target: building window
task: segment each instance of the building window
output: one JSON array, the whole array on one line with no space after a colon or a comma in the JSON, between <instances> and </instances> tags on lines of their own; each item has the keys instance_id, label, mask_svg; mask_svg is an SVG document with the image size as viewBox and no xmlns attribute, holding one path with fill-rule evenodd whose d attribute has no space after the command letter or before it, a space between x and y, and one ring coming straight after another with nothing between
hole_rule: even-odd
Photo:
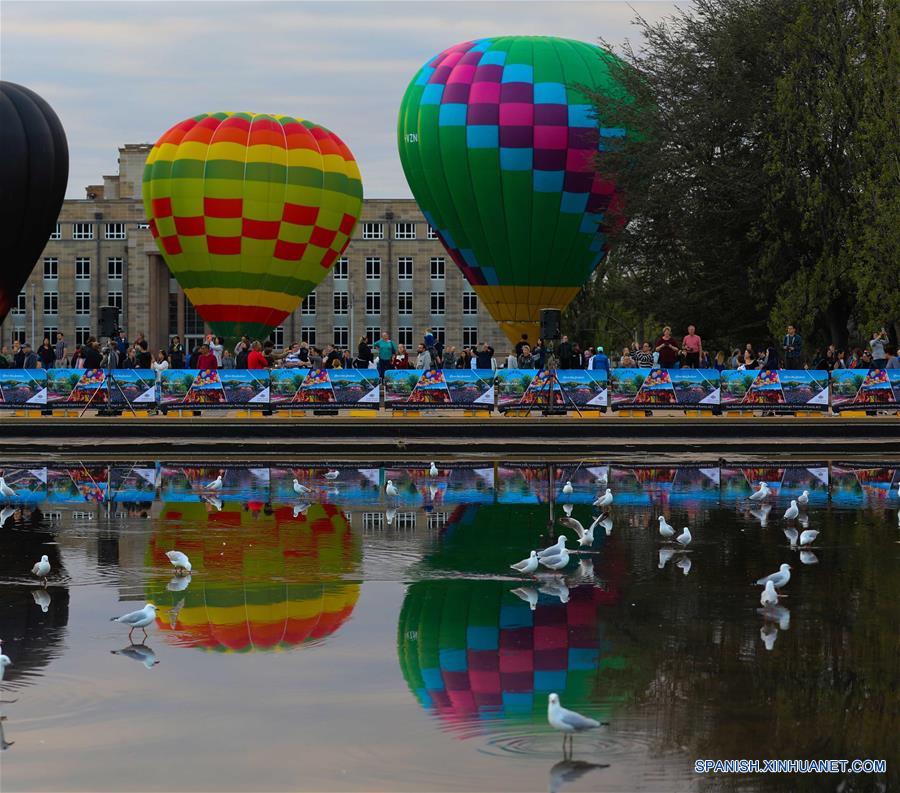
<instances>
[{"instance_id":1,"label":"building window","mask_svg":"<svg viewBox=\"0 0 900 793\"><path fill-rule=\"evenodd\" d=\"M394 230L394 239L399 240L416 240L416 223L396 223Z\"/></svg>"},{"instance_id":2,"label":"building window","mask_svg":"<svg viewBox=\"0 0 900 793\"><path fill-rule=\"evenodd\" d=\"M316 326L302 325L300 333L300 340L310 345L314 345L317 343L316 338Z\"/></svg>"},{"instance_id":3,"label":"building window","mask_svg":"<svg viewBox=\"0 0 900 793\"><path fill-rule=\"evenodd\" d=\"M432 331L436 341L441 344L445 344L446 338L445 327L436 325L432 327Z\"/></svg>"},{"instance_id":4,"label":"building window","mask_svg":"<svg viewBox=\"0 0 900 793\"><path fill-rule=\"evenodd\" d=\"M349 261L347 257L339 257L335 262L332 271L334 280L347 280L349 276Z\"/></svg>"},{"instance_id":5,"label":"building window","mask_svg":"<svg viewBox=\"0 0 900 793\"><path fill-rule=\"evenodd\" d=\"M333 344L338 347L344 348L349 345L349 328L345 326L335 326L333 329Z\"/></svg>"},{"instance_id":6,"label":"building window","mask_svg":"<svg viewBox=\"0 0 900 793\"><path fill-rule=\"evenodd\" d=\"M113 279L120 279L123 277L124 265L124 259L120 257L111 257L107 259L108 267L108 278Z\"/></svg>"},{"instance_id":7,"label":"building window","mask_svg":"<svg viewBox=\"0 0 900 793\"><path fill-rule=\"evenodd\" d=\"M187 338L189 336L202 337L204 330L204 323L193 304L186 297L184 301L184 331L185 339L182 340L189 349L193 349L192 340ZM109 293L111 298L116 293ZM118 292L120 301L122 294ZM110 305L113 305L112 300L110 300ZM123 306L119 305L120 311Z\"/></svg>"},{"instance_id":8,"label":"building window","mask_svg":"<svg viewBox=\"0 0 900 793\"><path fill-rule=\"evenodd\" d=\"M432 291L430 297L431 315L444 315L445 311L445 293L438 291Z\"/></svg>"},{"instance_id":9,"label":"building window","mask_svg":"<svg viewBox=\"0 0 900 793\"><path fill-rule=\"evenodd\" d=\"M75 260L75 277L78 279L88 279L91 275L91 260L87 257L77 257Z\"/></svg>"},{"instance_id":10,"label":"building window","mask_svg":"<svg viewBox=\"0 0 900 793\"><path fill-rule=\"evenodd\" d=\"M371 240L380 240L384 239L384 235L383 224L379 222L369 222L363 224L363 234L361 238Z\"/></svg>"},{"instance_id":11,"label":"building window","mask_svg":"<svg viewBox=\"0 0 900 793\"><path fill-rule=\"evenodd\" d=\"M398 280L411 280L413 277L413 257L398 257Z\"/></svg>"},{"instance_id":12,"label":"building window","mask_svg":"<svg viewBox=\"0 0 900 793\"><path fill-rule=\"evenodd\" d=\"M114 223L105 223L105 239L110 240L122 240L126 239L126 227L125 223L114 222Z\"/></svg>"},{"instance_id":13,"label":"building window","mask_svg":"<svg viewBox=\"0 0 900 793\"><path fill-rule=\"evenodd\" d=\"M367 343L372 344L376 342L380 337L380 327L374 326L366 326L365 332Z\"/></svg>"},{"instance_id":14,"label":"building window","mask_svg":"<svg viewBox=\"0 0 900 793\"><path fill-rule=\"evenodd\" d=\"M335 292L333 295L333 313L336 315L347 315L349 308L349 296L347 292Z\"/></svg>"},{"instance_id":15,"label":"building window","mask_svg":"<svg viewBox=\"0 0 900 793\"><path fill-rule=\"evenodd\" d=\"M43 312L45 316L50 315L58 315L58 291L44 291L43 301L44 305Z\"/></svg>"},{"instance_id":16,"label":"building window","mask_svg":"<svg viewBox=\"0 0 900 793\"><path fill-rule=\"evenodd\" d=\"M178 324L178 295L174 292L170 292L168 296L168 336L178 335L177 322Z\"/></svg>"},{"instance_id":17,"label":"building window","mask_svg":"<svg viewBox=\"0 0 900 793\"><path fill-rule=\"evenodd\" d=\"M380 279L381 277L381 257L365 257L365 270L366 278L371 280Z\"/></svg>"},{"instance_id":18,"label":"building window","mask_svg":"<svg viewBox=\"0 0 900 793\"><path fill-rule=\"evenodd\" d=\"M108 300L107 305L118 308L121 313L123 309L123 295L122 291L110 291L108 294ZM202 320L201 325L199 333L202 333ZM185 332L188 333L187 326Z\"/></svg>"},{"instance_id":19,"label":"building window","mask_svg":"<svg viewBox=\"0 0 900 793\"><path fill-rule=\"evenodd\" d=\"M445 268L446 262L444 257L431 257L430 262L430 272L432 280L443 280L445 277Z\"/></svg>"},{"instance_id":20,"label":"building window","mask_svg":"<svg viewBox=\"0 0 900 793\"><path fill-rule=\"evenodd\" d=\"M26 295L24 290L18 293L15 306L12 309L12 315L24 315L26 308Z\"/></svg>"},{"instance_id":21,"label":"building window","mask_svg":"<svg viewBox=\"0 0 900 793\"><path fill-rule=\"evenodd\" d=\"M58 258L52 257L45 257L43 260L43 278L47 280L58 279L58 272L59 262Z\"/></svg>"},{"instance_id":22,"label":"building window","mask_svg":"<svg viewBox=\"0 0 900 793\"><path fill-rule=\"evenodd\" d=\"M463 347L474 347L477 345L478 337L478 328L474 326L464 326L462 334Z\"/></svg>"},{"instance_id":23,"label":"building window","mask_svg":"<svg viewBox=\"0 0 900 793\"><path fill-rule=\"evenodd\" d=\"M408 349L413 344L413 328L410 326L400 326L398 329L398 344L404 344Z\"/></svg>"},{"instance_id":24,"label":"building window","mask_svg":"<svg viewBox=\"0 0 900 793\"><path fill-rule=\"evenodd\" d=\"M48 338L50 343L53 344L57 341L58 327L54 325L49 326L45 326L43 332L43 338Z\"/></svg>"},{"instance_id":25,"label":"building window","mask_svg":"<svg viewBox=\"0 0 900 793\"><path fill-rule=\"evenodd\" d=\"M79 291L75 293L75 311L76 315L90 315L90 292L84 291Z\"/></svg>"},{"instance_id":26,"label":"building window","mask_svg":"<svg viewBox=\"0 0 900 793\"><path fill-rule=\"evenodd\" d=\"M82 345L86 344L91 335L91 331L89 327L76 327L75 332L75 345Z\"/></svg>"},{"instance_id":27,"label":"building window","mask_svg":"<svg viewBox=\"0 0 900 793\"><path fill-rule=\"evenodd\" d=\"M93 223L73 223L73 233L72 238L75 240L92 240L94 237Z\"/></svg>"},{"instance_id":28,"label":"building window","mask_svg":"<svg viewBox=\"0 0 900 793\"><path fill-rule=\"evenodd\" d=\"M463 315L477 315L478 311L477 293L465 291L462 296L463 306Z\"/></svg>"},{"instance_id":29,"label":"building window","mask_svg":"<svg viewBox=\"0 0 900 793\"><path fill-rule=\"evenodd\" d=\"M398 292L398 315L413 315L413 293L410 291Z\"/></svg>"},{"instance_id":30,"label":"building window","mask_svg":"<svg viewBox=\"0 0 900 793\"><path fill-rule=\"evenodd\" d=\"M14 329L12 335L13 341L17 341L22 345L26 340L26 331L23 329Z\"/></svg>"},{"instance_id":31,"label":"building window","mask_svg":"<svg viewBox=\"0 0 900 793\"><path fill-rule=\"evenodd\" d=\"M62 238L61 233L61 224L57 222L54 230L51 234L49 238L51 240L59 240Z\"/></svg>"},{"instance_id":32,"label":"building window","mask_svg":"<svg viewBox=\"0 0 900 793\"><path fill-rule=\"evenodd\" d=\"M317 296L314 289L311 293L304 298L301 309L301 315L310 316L315 316L316 312Z\"/></svg>"},{"instance_id":33,"label":"building window","mask_svg":"<svg viewBox=\"0 0 900 793\"><path fill-rule=\"evenodd\" d=\"M370 291L365 294L366 308L366 313L370 315L380 314L381 310L381 293L376 291Z\"/></svg>"},{"instance_id":34,"label":"building window","mask_svg":"<svg viewBox=\"0 0 900 793\"><path fill-rule=\"evenodd\" d=\"M435 240L439 239L437 232L434 227L429 224L427 227L427 240Z\"/></svg>"},{"instance_id":35,"label":"building window","mask_svg":"<svg viewBox=\"0 0 900 793\"><path fill-rule=\"evenodd\" d=\"M271 331L269 338L277 349L283 349L284 345L284 326L278 326Z\"/></svg>"}]
</instances>

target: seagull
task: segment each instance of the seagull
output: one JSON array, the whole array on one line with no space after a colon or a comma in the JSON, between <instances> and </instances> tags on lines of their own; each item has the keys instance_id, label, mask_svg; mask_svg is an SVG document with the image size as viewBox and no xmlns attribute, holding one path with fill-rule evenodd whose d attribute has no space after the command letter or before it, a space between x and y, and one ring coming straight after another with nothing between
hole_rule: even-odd
<instances>
[{"instance_id":1,"label":"seagull","mask_svg":"<svg viewBox=\"0 0 900 793\"><path fill-rule=\"evenodd\" d=\"M130 641L134 628L141 628L147 638L146 626L150 625L155 619L157 609L155 605L151 603L147 603L143 609L131 612L118 617L111 618L109 620L130 626L129 637Z\"/></svg>"},{"instance_id":2,"label":"seagull","mask_svg":"<svg viewBox=\"0 0 900 793\"><path fill-rule=\"evenodd\" d=\"M216 479L208 483L205 487L206 490L217 491L221 490L223 486L223 479L220 473L216 478Z\"/></svg>"},{"instance_id":3,"label":"seagull","mask_svg":"<svg viewBox=\"0 0 900 793\"><path fill-rule=\"evenodd\" d=\"M295 477L293 480L293 491L299 495L303 495L311 493L311 489L305 486L298 481Z\"/></svg>"},{"instance_id":4,"label":"seagull","mask_svg":"<svg viewBox=\"0 0 900 793\"><path fill-rule=\"evenodd\" d=\"M537 551L532 550L528 558L513 564L510 567L520 573L534 573L537 569L539 564L538 560Z\"/></svg>"},{"instance_id":5,"label":"seagull","mask_svg":"<svg viewBox=\"0 0 900 793\"><path fill-rule=\"evenodd\" d=\"M771 492L768 486L765 482L759 482L759 489L753 493L749 496L749 500L754 501L761 501L765 499Z\"/></svg>"},{"instance_id":6,"label":"seagull","mask_svg":"<svg viewBox=\"0 0 900 793\"><path fill-rule=\"evenodd\" d=\"M385 489L386 494L391 497L395 497L399 495L399 492L390 479L387 482Z\"/></svg>"},{"instance_id":7,"label":"seagull","mask_svg":"<svg viewBox=\"0 0 900 793\"><path fill-rule=\"evenodd\" d=\"M0 681L2 681L4 677L6 667L12 665L11 659L7 655L0 653ZM0 640L0 649L2 649L2 640Z\"/></svg>"},{"instance_id":8,"label":"seagull","mask_svg":"<svg viewBox=\"0 0 900 793\"><path fill-rule=\"evenodd\" d=\"M185 590L189 585L192 578L190 574L178 574L173 577L166 586L167 591L178 592Z\"/></svg>"},{"instance_id":9,"label":"seagull","mask_svg":"<svg viewBox=\"0 0 900 793\"><path fill-rule=\"evenodd\" d=\"M579 545L582 547L588 547L592 544L594 539L593 532L594 527L599 521L595 520L588 529L584 528L579 520L569 517L560 518L560 523L569 528L575 531L579 539Z\"/></svg>"},{"instance_id":10,"label":"seagull","mask_svg":"<svg viewBox=\"0 0 900 793\"><path fill-rule=\"evenodd\" d=\"M762 640L767 651L771 651L773 649L778 633L778 629L773 625L766 624L761 628L760 633L761 640Z\"/></svg>"},{"instance_id":11,"label":"seagull","mask_svg":"<svg viewBox=\"0 0 900 793\"><path fill-rule=\"evenodd\" d=\"M437 477L439 475L439 471L433 460L430 464L429 472L429 476L433 477Z\"/></svg>"},{"instance_id":12,"label":"seagull","mask_svg":"<svg viewBox=\"0 0 900 793\"><path fill-rule=\"evenodd\" d=\"M799 537L799 545L802 547L811 545L815 541L819 534L819 531L815 530L804 530Z\"/></svg>"},{"instance_id":13,"label":"seagull","mask_svg":"<svg viewBox=\"0 0 900 793\"><path fill-rule=\"evenodd\" d=\"M557 579L548 579L543 582L538 591L549 596L558 598L562 604L567 604L570 598L569 589L564 580L560 577Z\"/></svg>"},{"instance_id":14,"label":"seagull","mask_svg":"<svg viewBox=\"0 0 900 793\"><path fill-rule=\"evenodd\" d=\"M773 581L770 580L766 582L765 587L760 597L760 604L764 607L778 604L778 596Z\"/></svg>"},{"instance_id":15,"label":"seagull","mask_svg":"<svg viewBox=\"0 0 900 793\"><path fill-rule=\"evenodd\" d=\"M327 480L332 481L336 480L339 477L340 473L337 469L331 469L324 474L324 476Z\"/></svg>"},{"instance_id":16,"label":"seagull","mask_svg":"<svg viewBox=\"0 0 900 793\"><path fill-rule=\"evenodd\" d=\"M797 505L799 503L795 500L791 500L791 504L789 508L784 512L784 518L788 520L792 520L796 519L799 515L799 509Z\"/></svg>"},{"instance_id":17,"label":"seagull","mask_svg":"<svg viewBox=\"0 0 900 793\"><path fill-rule=\"evenodd\" d=\"M159 663L155 653L151 648L143 644L132 644L120 650L110 650L111 654L123 656L141 662L148 670L154 666Z\"/></svg>"},{"instance_id":18,"label":"seagull","mask_svg":"<svg viewBox=\"0 0 900 793\"><path fill-rule=\"evenodd\" d=\"M662 537L666 539L672 539L675 535L675 530L666 520L664 516L660 515L658 519L659 523L659 532Z\"/></svg>"},{"instance_id":19,"label":"seagull","mask_svg":"<svg viewBox=\"0 0 900 793\"><path fill-rule=\"evenodd\" d=\"M599 721L586 717L576 712L564 708L560 705L559 696L555 693L551 693L548 698L548 706L547 715L550 726L564 733L563 741L564 751L566 740L575 733L597 728L602 725Z\"/></svg>"},{"instance_id":20,"label":"seagull","mask_svg":"<svg viewBox=\"0 0 900 793\"><path fill-rule=\"evenodd\" d=\"M179 551L173 550L165 553L165 554L174 568L179 572L190 573L192 569L191 563L187 555Z\"/></svg>"},{"instance_id":21,"label":"seagull","mask_svg":"<svg viewBox=\"0 0 900 793\"><path fill-rule=\"evenodd\" d=\"M692 536L690 531L688 527L684 527L682 533L676 537L676 541L681 545L686 547L692 540Z\"/></svg>"},{"instance_id":22,"label":"seagull","mask_svg":"<svg viewBox=\"0 0 900 793\"><path fill-rule=\"evenodd\" d=\"M564 547L558 555L542 557L539 559L539 563L550 569L556 570L560 570L567 566L570 560L569 552Z\"/></svg>"},{"instance_id":23,"label":"seagull","mask_svg":"<svg viewBox=\"0 0 900 793\"><path fill-rule=\"evenodd\" d=\"M659 556L658 569L663 569L669 561L675 554L675 549L669 548L659 548Z\"/></svg>"},{"instance_id":24,"label":"seagull","mask_svg":"<svg viewBox=\"0 0 900 793\"><path fill-rule=\"evenodd\" d=\"M775 588L779 589L788 583L791 576L790 572L791 566L786 563L780 565L779 571L759 579L754 583L765 586L771 580Z\"/></svg>"},{"instance_id":25,"label":"seagull","mask_svg":"<svg viewBox=\"0 0 900 793\"><path fill-rule=\"evenodd\" d=\"M613 495L611 489L607 488L604 494L596 499L593 503L594 506L601 507L607 507L613 503Z\"/></svg>"},{"instance_id":26,"label":"seagull","mask_svg":"<svg viewBox=\"0 0 900 793\"><path fill-rule=\"evenodd\" d=\"M46 586L48 576L51 570L51 566L47 555L43 555L40 561L35 564L32 569L33 575L43 579L44 585Z\"/></svg>"},{"instance_id":27,"label":"seagull","mask_svg":"<svg viewBox=\"0 0 900 793\"><path fill-rule=\"evenodd\" d=\"M11 488L6 482L4 477L0 476L0 495L7 499L14 499L17 495L16 491Z\"/></svg>"},{"instance_id":28,"label":"seagull","mask_svg":"<svg viewBox=\"0 0 900 793\"><path fill-rule=\"evenodd\" d=\"M538 591L531 587L521 587L511 590L510 589L511 594L528 603L531 611L535 611L539 596Z\"/></svg>"},{"instance_id":29,"label":"seagull","mask_svg":"<svg viewBox=\"0 0 900 793\"><path fill-rule=\"evenodd\" d=\"M677 567L683 571L683 575L687 576L691 570L692 564L691 560L687 556L683 556L676 564Z\"/></svg>"},{"instance_id":30,"label":"seagull","mask_svg":"<svg viewBox=\"0 0 900 793\"><path fill-rule=\"evenodd\" d=\"M33 599L36 605L38 605L43 613L47 613L51 602L51 597L46 589L34 589L32 592Z\"/></svg>"},{"instance_id":31,"label":"seagull","mask_svg":"<svg viewBox=\"0 0 900 793\"><path fill-rule=\"evenodd\" d=\"M570 480L567 480L562 489L562 493L566 495L570 495L575 491Z\"/></svg>"},{"instance_id":32,"label":"seagull","mask_svg":"<svg viewBox=\"0 0 900 793\"><path fill-rule=\"evenodd\" d=\"M538 552L538 557L541 558L559 555L565 548L567 540L567 535L561 534L554 545L552 545Z\"/></svg>"},{"instance_id":33,"label":"seagull","mask_svg":"<svg viewBox=\"0 0 900 793\"><path fill-rule=\"evenodd\" d=\"M803 490L801 494L797 499L797 502L800 506L805 507L809 504L809 490Z\"/></svg>"}]
</instances>

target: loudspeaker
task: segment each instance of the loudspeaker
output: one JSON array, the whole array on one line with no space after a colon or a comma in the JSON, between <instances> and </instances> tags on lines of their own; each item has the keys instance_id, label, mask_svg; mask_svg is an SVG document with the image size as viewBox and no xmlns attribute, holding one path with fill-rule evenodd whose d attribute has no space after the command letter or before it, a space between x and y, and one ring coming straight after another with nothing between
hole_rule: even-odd
<instances>
[{"instance_id":1,"label":"loudspeaker","mask_svg":"<svg viewBox=\"0 0 900 793\"><path fill-rule=\"evenodd\" d=\"M560 338L561 311L556 309L540 309L540 336L546 340L555 340Z\"/></svg>"},{"instance_id":2,"label":"loudspeaker","mask_svg":"<svg viewBox=\"0 0 900 793\"><path fill-rule=\"evenodd\" d=\"M117 333L119 321L119 309L114 306L104 306L100 308L100 333L101 337L109 337L113 336Z\"/></svg>"}]
</instances>

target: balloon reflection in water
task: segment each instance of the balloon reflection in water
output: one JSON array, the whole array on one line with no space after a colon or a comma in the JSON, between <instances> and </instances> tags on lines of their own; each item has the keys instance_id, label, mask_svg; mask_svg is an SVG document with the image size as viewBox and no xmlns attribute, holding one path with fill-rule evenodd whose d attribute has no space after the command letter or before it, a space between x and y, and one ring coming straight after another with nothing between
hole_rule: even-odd
<instances>
[{"instance_id":1,"label":"balloon reflection in water","mask_svg":"<svg viewBox=\"0 0 900 793\"><path fill-rule=\"evenodd\" d=\"M313 505L294 519L292 506L225 503L220 511L208 512L204 504L170 504L163 508L161 527L150 540L148 562L163 575L152 582L148 595L160 608L156 624L173 644L210 650L239 652L288 648L330 636L348 619L359 597L359 583L344 581L346 575L354 573L361 558L361 545L341 510L331 505ZM187 553L193 563L192 582L184 591L170 591L166 586L170 579L169 563L164 552L174 549Z\"/></svg>"}]
</instances>

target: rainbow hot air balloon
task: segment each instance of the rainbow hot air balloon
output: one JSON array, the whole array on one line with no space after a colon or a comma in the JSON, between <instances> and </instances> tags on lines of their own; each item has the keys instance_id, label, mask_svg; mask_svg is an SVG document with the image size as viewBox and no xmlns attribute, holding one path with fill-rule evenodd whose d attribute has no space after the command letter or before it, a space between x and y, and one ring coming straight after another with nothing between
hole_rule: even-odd
<instances>
[{"instance_id":1,"label":"rainbow hot air balloon","mask_svg":"<svg viewBox=\"0 0 900 793\"><path fill-rule=\"evenodd\" d=\"M0 205L0 323L4 320L43 250L58 218L67 186L69 161L66 137L61 122L47 102L29 89L11 82L0 81Z\"/></svg>"},{"instance_id":2,"label":"rainbow hot air balloon","mask_svg":"<svg viewBox=\"0 0 900 793\"><path fill-rule=\"evenodd\" d=\"M564 309L607 253L607 232L621 221L616 220L620 198L615 185L594 173L594 157L626 133L621 129L604 127L592 116L592 108L580 87L621 95L621 91L608 70L612 57L592 44L551 37L506 36L472 41L451 47L428 61L409 84L401 104L398 127L400 157L410 187L424 213L458 266L510 340L516 342L524 331L535 340L541 308Z\"/></svg>"},{"instance_id":3,"label":"rainbow hot air balloon","mask_svg":"<svg viewBox=\"0 0 900 793\"><path fill-rule=\"evenodd\" d=\"M321 281L347 245L362 208L362 187L359 170L352 153L336 134L310 121L288 116L225 112L199 115L176 124L164 134L149 153L143 179L143 199L152 232L170 269L203 319L219 334L231 340L242 335L258 339L277 327Z\"/></svg>"}]
</instances>

